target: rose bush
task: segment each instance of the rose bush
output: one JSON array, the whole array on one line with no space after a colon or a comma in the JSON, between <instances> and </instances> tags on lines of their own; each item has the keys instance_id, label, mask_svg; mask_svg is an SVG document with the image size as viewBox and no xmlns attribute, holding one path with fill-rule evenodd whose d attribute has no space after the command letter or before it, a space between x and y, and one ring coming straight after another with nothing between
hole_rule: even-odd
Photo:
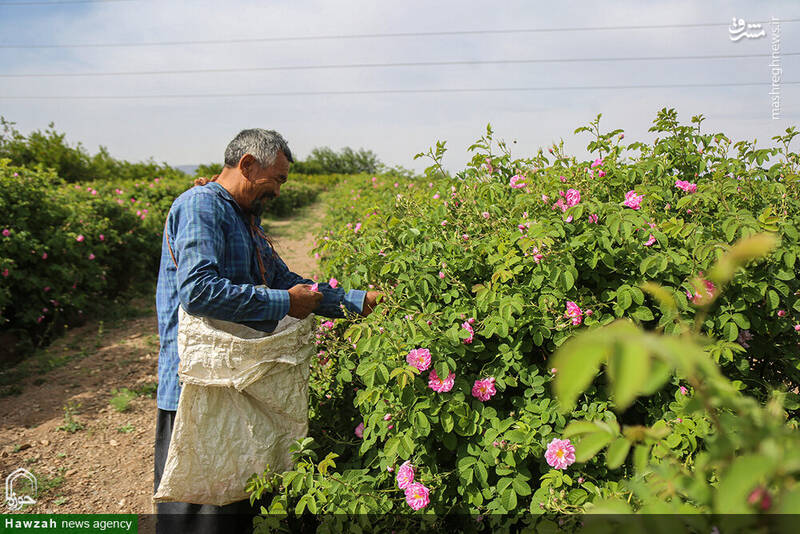
<instances>
[{"instance_id":1,"label":"rose bush","mask_svg":"<svg viewBox=\"0 0 800 534\"><path fill-rule=\"evenodd\" d=\"M701 134L702 115L681 126L673 110L660 110L652 129L660 137L651 145L639 141L623 145L623 131L600 132L599 119L575 131L593 135L587 149L598 156L587 162L565 155L560 144L526 159L513 159L504 142L495 142L491 129L470 148L475 154L466 169L451 177L442 170L443 142L428 152L434 163L419 180L379 178L341 183L327 228L317 247L328 273L340 275L343 288L373 286L387 295L369 318L342 320L320 334L318 359L311 372L311 434L296 451L296 470L254 477L249 484L253 499L274 491L265 512L412 512L392 473L408 460L415 468L414 481L427 489L424 512L446 513L575 512L606 502L643 503L632 482L639 466L680 458L690 470L704 461L717 430L711 411L696 410L693 385L683 369L655 360L646 374L630 364L636 352L607 364L630 370L622 386L607 390L592 383L601 363L581 362L588 370L576 382L573 369L560 369L551 356L573 335L627 318L644 331L658 331L670 339L684 334L684 321L694 322L707 341L699 350L731 383L723 395L745 397L760 406L770 401L776 388L783 389L783 427L796 433L798 403L800 294L794 266L800 249L797 155L788 150L795 131L776 137L778 148L758 149L750 142L732 142L723 133ZM734 272L722 291L715 266L735 242L762 232L775 233L779 242L764 260ZM609 461L597 454L625 427L640 428L639 437L652 445L629 459L616 444ZM574 404L567 412L552 390L552 382L565 372L575 385ZM407 360L409 352L423 348L430 353L430 372ZM548 446L571 437L579 437L573 465L564 443L547 458ZM454 376L452 388L441 392L428 386L434 370L437 378ZM576 420L610 430L604 434L575 431ZM641 289L648 280L659 283L660 299ZM715 467L706 465L706 490L713 493ZM709 501L686 501L698 511L712 511ZM363 423L362 439L351 430ZM752 449L751 435L739 446ZM314 447L328 454L319 462ZM737 493L735 503L749 506Z\"/></svg>"}]
</instances>

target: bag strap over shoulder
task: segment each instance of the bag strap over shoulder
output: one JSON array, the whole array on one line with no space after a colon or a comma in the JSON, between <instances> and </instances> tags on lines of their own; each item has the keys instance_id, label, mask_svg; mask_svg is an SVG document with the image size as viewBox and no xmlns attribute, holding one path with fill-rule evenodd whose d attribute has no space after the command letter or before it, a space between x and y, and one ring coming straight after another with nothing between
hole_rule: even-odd
<instances>
[{"instance_id":1,"label":"bag strap over shoulder","mask_svg":"<svg viewBox=\"0 0 800 534\"><path fill-rule=\"evenodd\" d=\"M249 222L249 227L251 238L255 241L256 235L269 242L269 240L263 232L255 223L255 216L251 215ZM178 265L171 245L167 228L168 224L169 213L168 212L165 222L164 233L171 258L177 270ZM266 280L266 271L260 251L256 246L256 254L259 266L260 274L263 284L268 287ZM215 175L210 180L203 178L199 178L195 181L195 185L204 186L210 181L216 181L219 175Z\"/></svg>"}]
</instances>

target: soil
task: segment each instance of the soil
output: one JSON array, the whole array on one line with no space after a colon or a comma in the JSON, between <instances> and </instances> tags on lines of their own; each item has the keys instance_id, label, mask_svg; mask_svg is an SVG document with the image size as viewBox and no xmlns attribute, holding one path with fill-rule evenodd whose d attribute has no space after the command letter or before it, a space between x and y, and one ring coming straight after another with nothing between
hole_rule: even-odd
<instances>
[{"instance_id":1,"label":"soil","mask_svg":"<svg viewBox=\"0 0 800 534\"><path fill-rule=\"evenodd\" d=\"M19 382L21 393L0 399L0 479L4 480L15 469L23 467L36 475L38 486L37 503L23 508L23 513L153 513L153 445L155 433L157 368L159 344L154 298L144 297L135 302L136 316L106 324L97 319L69 332L37 356L53 371L29 375ZM317 273L317 264L310 252L324 215L324 205L320 202L300 210L289 220L266 221L265 227L283 260L295 272L311 279ZM114 392L123 388L136 392L125 408L124 402L111 403Z\"/></svg>"}]
</instances>

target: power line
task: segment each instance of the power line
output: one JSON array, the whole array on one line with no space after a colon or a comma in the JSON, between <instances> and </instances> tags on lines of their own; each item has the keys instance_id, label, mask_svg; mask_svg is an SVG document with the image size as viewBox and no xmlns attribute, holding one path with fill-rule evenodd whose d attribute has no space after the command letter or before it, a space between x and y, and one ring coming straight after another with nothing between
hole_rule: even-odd
<instances>
[{"instance_id":1,"label":"power line","mask_svg":"<svg viewBox=\"0 0 800 534\"><path fill-rule=\"evenodd\" d=\"M0 73L0 78L75 77L97 77L182 74L223 73L255 71L333 70L340 69L416 67L486 65L501 65L551 63L558 63L638 61L687 60L737 59L771 57L770 53L755 54L682 56L624 57L594 58L549 58L527 59L479 60L434 61L424 62L368 63L317 65L299 65L190 69L149 71L84 72L58 73ZM800 52L782 52L781 56L798 56Z\"/></svg>"},{"instance_id":2,"label":"power line","mask_svg":"<svg viewBox=\"0 0 800 534\"><path fill-rule=\"evenodd\" d=\"M448 31L351 34L317 35L253 38L198 40L121 43L83 43L61 44L0 44L0 48L26 49L31 48L90 48L123 47L167 46L234 44L265 42L283 42L351 39L403 38L410 37L441 37L473 35L513 34L592 31L648 30L690 28L725 27L730 23L693 23L686 24L638 25L576 27L544 28ZM800 22L800 19L784 19L777 21L757 21L752 24L768 24L773 22L788 23Z\"/></svg>"},{"instance_id":3,"label":"power line","mask_svg":"<svg viewBox=\"0 0 800 534\"><path fill-rule=\"evenodd\" d=\"M38 6L47 5L74 4L106 3L119 2L124 2L137 1L135 0L55 0L51 1L34 1L24 2L18 1L4 2L0 2L0 8L5 7Z\"/></svg>"},{"instance_id":4,"label":"power line","mask_svg":"<svg viewBox=\"0 0 800 534\"><path fill-rule=\"evenodd\" d=\"M307 96L375 95L386 94L428 94L498 92L564 91L573 90L593 90L679 88L771 86L770 82L731 82L723 83L669 84L573 86L527 87L491 88L450 88L428 89L389 89L367 90L316 91L255 92L241 93L179 94L132 95L73 95L53 96L49 95L31 96L10 96L0 95L0 100L87 100L166 99L211 98L268 97ZM781 85L800 85L800 81L781 81Z\"/></svg>"}]
</instances>

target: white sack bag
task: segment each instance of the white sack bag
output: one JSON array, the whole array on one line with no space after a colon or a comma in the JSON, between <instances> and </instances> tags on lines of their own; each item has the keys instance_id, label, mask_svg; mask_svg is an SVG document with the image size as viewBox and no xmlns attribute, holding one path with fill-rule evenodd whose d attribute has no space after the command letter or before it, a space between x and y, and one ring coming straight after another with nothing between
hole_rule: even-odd
<instances>
[{"instance_id":1,"label":"white sack bag","mask_svg":"<svg viewBox=\"0 0 800 534\"><path fill-rule=\"evenodd\" d=\"M273 333L266 333L235 323L190 315L180 308L178 336L179 376L183 384L164 470L154 502L184 502L200 504L223 505L249 498L244 490L248 477L269 468L273 472L281 472L292 468L289 446L296 440L306 436L308 428L308 393L309 361L313 352L314 314L300 320L287 316L281 320Z\"/></svg>"}]
</instances>

